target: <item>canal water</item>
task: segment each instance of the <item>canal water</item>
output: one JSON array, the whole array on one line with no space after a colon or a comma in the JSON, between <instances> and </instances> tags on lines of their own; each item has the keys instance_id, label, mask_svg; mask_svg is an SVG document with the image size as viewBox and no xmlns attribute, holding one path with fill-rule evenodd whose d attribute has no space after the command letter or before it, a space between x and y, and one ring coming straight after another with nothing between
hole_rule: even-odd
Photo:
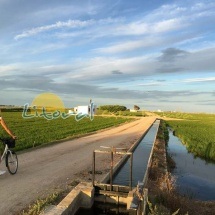
<instances>
[{"instance_id":1,"label":"canal water","mask_svg":"<svg viewBox=\"0 0 215 215\"><path fill-rule=\"evenodd\" d=\"M139 181L143 181L144 176L146 171L149 158L155 138L156 138L157 133L160 122L160 120L156 120L152 126L147 133L140 142L137 147L133 153L133 184L132 182L133 187L137 185ZM94 205L90 210L88 209L81 209L75 214L78 215L105 215L110 214L127 215L128 213L125 206L117 206L112 204L108 205L109 204L104 204L94 203ZM113 183L113 184L129 186L130 164L130 159L128 159L119 171L114 178Z\"/></svg>"},{"instance_id":2,"label":"canal water","mask_svg":"<svg viewBox=\"0 0 215 215\"><path fill-rule=\"evenodd\" d=\"M173 135L173 131L169 130L169 134L168 153L172 157L176 164L176 168L173 170L172 175L176 177L176 184L178 192L183 195L187 195L192 198L196 199L205 200L215 200L215 164L209 163L204 160L194 156L193 154L188 152L185 146L181 143L180 139Z\"/></svg>"},{"instance_id":3,"label":"canal water","mask_svg":"<svg viewBox=\"0 0 215 215\"><path fill-rule=\"evenodd\" d=\"M138 183L138 181L143 181L147 166L150 154L151 153L153 144L156 137L160 121L161 120L156 120L145 136L143 138L133 153L133 159L132 182L132 186L135 187ZM119 171L114 178L113 183L114 184L120 185L129 186L129 182L130 178L129 179L130 171L130 158L122 167Z\"/></svg>"}]
</instances>

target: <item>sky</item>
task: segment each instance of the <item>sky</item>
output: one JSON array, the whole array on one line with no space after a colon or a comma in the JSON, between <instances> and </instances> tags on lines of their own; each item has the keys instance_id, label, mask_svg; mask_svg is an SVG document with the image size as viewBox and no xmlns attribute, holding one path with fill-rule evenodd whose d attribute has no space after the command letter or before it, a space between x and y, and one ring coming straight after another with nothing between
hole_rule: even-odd
<instances>
[{"instance_id":1,"label":"sky","mask_svg":"<svg viewBox=\"0 0 215 215\"><path fill-rule=\"evenodd\" d=\"M0 104L24 105L31 102L38 94L49 92L56 94L62 99L66 107L73 107L79 105L87 105L91 98L97 106L109 104L125 105L128 109L137 104L141 109L150 110L167 110L189 112L202 112L215 113L215 0L153 0L149 1L143 0L52 0L48 1L40 0L35 1L31 0L0 0Z\"/></svg>"}]
</instances>

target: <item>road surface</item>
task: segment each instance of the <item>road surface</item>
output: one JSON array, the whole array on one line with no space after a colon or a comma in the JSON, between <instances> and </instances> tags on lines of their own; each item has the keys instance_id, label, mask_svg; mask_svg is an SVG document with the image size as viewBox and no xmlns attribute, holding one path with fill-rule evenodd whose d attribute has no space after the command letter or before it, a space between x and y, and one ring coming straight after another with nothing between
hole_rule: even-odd
<instances>
[{"instance_id":1,"label":"road surface","mask_svg":"<svg viewBox=\"0 0 215 215\"><path fill-rule=\"evenodd\" d=\"M133 143L139 139L142 134L146 131L155 119L155 117L145 117L135 121L116 127L98 132L94 134L76 139L75 139L50 146L36 149L28 152L22 153L18 155L19 163L19 168L17 174L12 176L8 172L0 177L0 215L6 215L15 214L39 198L53 193L56 188L63 188L67 186L67 184L73 180L84 171L91 169L92 155L93 150L97 149L101 146L107 146L130 147ZM99 166L104 160L104 156L98 155L96 161ZM0 170L4 170L4 162L2 162L0 166Z\"/></svg>"}]
</instances>

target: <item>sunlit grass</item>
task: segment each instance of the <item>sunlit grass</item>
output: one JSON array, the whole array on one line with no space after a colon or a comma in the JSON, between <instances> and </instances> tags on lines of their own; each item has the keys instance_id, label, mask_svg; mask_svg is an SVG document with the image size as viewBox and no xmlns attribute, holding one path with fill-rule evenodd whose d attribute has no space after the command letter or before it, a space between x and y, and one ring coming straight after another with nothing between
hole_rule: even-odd
<instances>
[{"instance_id":1,"label":"sunlit grass","mask_svg":"<svg viewBox=\"0 0 215 215\"><path fill-rule=\"evenodd\" d=\"M206 159L215 161L215 115L213 114L201 114L179 113L170 113L164 112L166 113L158 113L162 116L181 119L185 119L183 120L167 120L168 125L175 131L175 135L179 137L183 143L184 144L186 145L187 149L195 155Z\"/></svg>"},{"instance_id":2,"label":"sunlit grass","mask_svg":"<svg viewBox=\"0 0 215 215\"><path fill-rule=\"evenodd\" d=\"M88 118L85 118L77 122L74 117L72 117L65 119L60 118L51 120L47 120L43 118L37 118L25 119L22 117L22 113L18 112L3 112L2 115L9 127L15 134L18 137L16 146L16 150L24 150L22 149L30 148L54 141L63 139L68 138L76 137L85 134L109 127L118 125L125 122L132 121L133 119L124 118L118 117L95 117L92 121ZM0 128L0 136L4 136L7 134Z\"/></svg>"}]
</instances>

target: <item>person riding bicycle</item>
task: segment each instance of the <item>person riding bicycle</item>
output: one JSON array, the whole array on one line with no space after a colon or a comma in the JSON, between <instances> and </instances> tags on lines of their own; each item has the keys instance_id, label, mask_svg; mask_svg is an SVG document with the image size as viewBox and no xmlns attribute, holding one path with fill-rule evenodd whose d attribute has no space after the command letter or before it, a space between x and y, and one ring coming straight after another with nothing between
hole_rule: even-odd
<instances>
[{"instance_id":1,"label":"person riding bicycle","mask_svg":"<svg viewBox=\"0 0 215 215\"><path fill-rule=\"evenodd\" d=\"M16 137L13 133L8 127L5 122L3 118L0 116L0 123L4 130L14 139L16 139ZM1 171L0 169L0 175L2 175L7 171ZM0 155L1 157L1 153L0 151Z\"/></svg>"}]
</instances>

